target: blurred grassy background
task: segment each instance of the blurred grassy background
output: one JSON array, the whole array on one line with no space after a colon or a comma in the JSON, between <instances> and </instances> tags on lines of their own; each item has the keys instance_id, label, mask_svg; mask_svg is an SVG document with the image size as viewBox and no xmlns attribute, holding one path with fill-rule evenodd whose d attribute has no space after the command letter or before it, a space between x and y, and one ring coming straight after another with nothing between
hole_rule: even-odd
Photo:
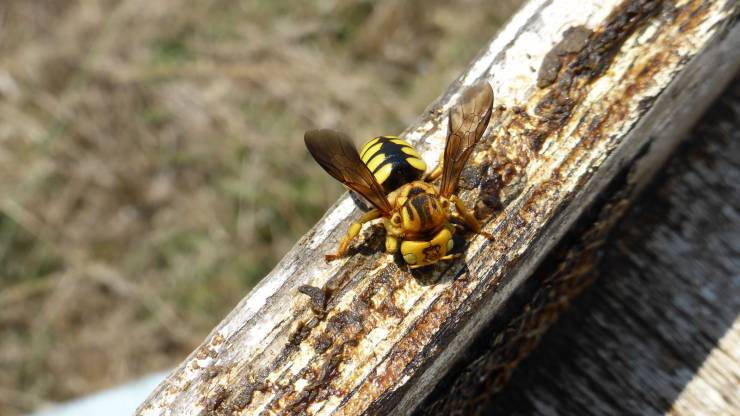
<instances>
[{"instance_id":1,"label":"blurred grassy background","mask_svg":"<svg viewBox=\"0 0 740 416\"><path fill-rule=\"evenodd\" d=\"M322 172L304 150L302 135L307 128L328 127L349 131L359 142L374 135L399 133L453 80L522 1L350 1L60 0L2 0L0 7L0 409L0 413L15 415L43 403L85 394L180 362L322 214L341 192L341 187Z\"/></svg>"}]
</instances>

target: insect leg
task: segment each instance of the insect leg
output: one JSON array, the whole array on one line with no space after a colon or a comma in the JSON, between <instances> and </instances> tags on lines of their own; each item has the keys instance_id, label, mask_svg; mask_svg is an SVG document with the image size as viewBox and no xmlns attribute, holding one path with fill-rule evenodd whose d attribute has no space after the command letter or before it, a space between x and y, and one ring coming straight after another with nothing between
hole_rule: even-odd
<instances>
[{"instance_id":1,"label":"insect leg","mask_svg":"<svg viewBox=\"0 0 740 416\"><path fill-rule=\"evenodd\" d=\"M398 239L394 236L387 234L386 237L385 244L386 252L390 254L396 253L398 249Z\"/></svg>"},{"instance_id":2,"label":"insect leg","mask_svg":"<svg viewBox=\"0 0 740 416\"><path fill-rule=\"evenodd\" d=\"M467 209L462 201L456 195L452 195L450 198L454 203L457 211L470 230L476 233L484 236L490 240L493 240L493 236L491 234L481 230L481 226L479 222L471 212Z\"/></svg>"},{"instance_id":3,"label":"insect leg","mask_svg":"<svg viewBox=\"0 0 740 416\"><path fill-rule=\"evenodd\" d=\"M443 256L438 259L438 261L450 261L455 259L461 256L461 253L456 253L454 254L450 254Z\"/></svg>"},{"instance_id":4,"label":"insect leg","mask_svg":"<svg viewBox=\"0 0 740 416\"><path fill-rule=\"evenodd\" d=\"M364 215L350 225L347 233L341 240L336 254L327 254L325 257L326 261L332 261L345 255L351 242L359 233L363 224L370 221L378 218L382 216L381 210L373 209L364 214Z\"/></svg>"}]
</instances>

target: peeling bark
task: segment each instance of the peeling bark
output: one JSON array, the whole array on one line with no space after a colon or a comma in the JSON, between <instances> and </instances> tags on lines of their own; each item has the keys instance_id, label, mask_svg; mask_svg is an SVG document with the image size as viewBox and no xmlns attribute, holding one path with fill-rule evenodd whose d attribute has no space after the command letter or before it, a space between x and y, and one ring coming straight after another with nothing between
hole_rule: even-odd
<instances>
[{"instance_id":1,"label":"peeling bark","mask_svg":"<svg viewBox=\"0 0 740 416\"><path fill-rule=\"evenodd\" d=\"M624 415L628 414L689 416L737 414L740 403L740 252L737 248L740 243L740 77L707 112L686 142L616 227L604 248L601 264L591 273L601 275L593 288L580 297L545 336L537 350L517 368L511 380L499 393L459 379L459 389L447 387L436 399L434 414L445 414L443 407L499 415ZM479 348L478 355L457 376L471 372L485 352ZM464 388L465 396L453 394Z\"/></svg>"}]
</instances>

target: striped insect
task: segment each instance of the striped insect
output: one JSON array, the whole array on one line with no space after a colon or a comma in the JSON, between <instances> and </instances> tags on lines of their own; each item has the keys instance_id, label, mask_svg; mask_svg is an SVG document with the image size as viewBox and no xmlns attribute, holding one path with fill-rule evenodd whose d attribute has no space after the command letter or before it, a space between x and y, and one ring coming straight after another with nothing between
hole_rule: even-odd
<instances>
[{"instance_id":1,"label":"striped insect","mask_svg":"<svg viewBox=\"0 0 740 416\"><path fill-rule=\"evenodd\" d=\"M439 166L422 180L426 166L415 150L406 142L398 138L384 136L373 139L367 143L359 155L348 136L342 133L327 129L307 131L304 138L309 151L315 159L329 174L368 201L374 207L351 224L336 253L326 255L327 262L345 256L350 244L359 233L364 223L381 218L386 231L385 249L389 253L395 253L399 250L405 262L413 269L434 264L441 260L452 260L457 254L452 254L455 226L451 220L456 216L473 232L491 236L481 230L481 225L455 193L458 180L469 157L486 128L491 117L493 94L490 84L482 82L466 90L459 103L449 112L449 126L445 149ZM441 180L438 187L432 183L440 176Z\"/></svg>"},{"instance_id":2,"label":"striped insect","mask_svg":"<svg viewBox=\"0 0 740 416\"><path fill-rule=\"evenodd\" d=\"M407 183L421 179L426 170L426 164L415 149L406 141L395 136L382 136L371 139L363 146L360 152L360 158L372 172L377 182L383 186L384 192L389 193Z\"/></svg>"},{"instance_id":3,"label":"striped insect","mask_svg":"<svg viewBox=\"0 0 740 416\"><path fill-rule=\"evenodd\" d=\"M383 187L383 191L387 194L407 183L421 179L426 171L426 164L417 151L406 141L396 136L381 136L370 139L360 150L360 157L362 161L370 170L377 181ZM355 192L350 190L350 195L358 207L364 211L368 211L373 207L366 203L364 199Z\"/></svg>"}]
</instances>

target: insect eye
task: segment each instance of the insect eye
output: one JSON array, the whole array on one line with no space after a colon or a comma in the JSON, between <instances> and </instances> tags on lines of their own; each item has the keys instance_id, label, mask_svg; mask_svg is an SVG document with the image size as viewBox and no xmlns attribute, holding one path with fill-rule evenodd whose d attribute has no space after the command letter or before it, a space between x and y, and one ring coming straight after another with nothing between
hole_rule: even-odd
<instances>
[{"instance_id":1,"label":"insect eye","mask_svg":"<svg viewBox=\"0 0 740 416\"><path fill-rule=\"evenodd\" d=\"M398 215L394 215L391 220L391 222L395 225L399 225L401 222L401 220L399 216Z\"/></svg>"}]
</instances>

